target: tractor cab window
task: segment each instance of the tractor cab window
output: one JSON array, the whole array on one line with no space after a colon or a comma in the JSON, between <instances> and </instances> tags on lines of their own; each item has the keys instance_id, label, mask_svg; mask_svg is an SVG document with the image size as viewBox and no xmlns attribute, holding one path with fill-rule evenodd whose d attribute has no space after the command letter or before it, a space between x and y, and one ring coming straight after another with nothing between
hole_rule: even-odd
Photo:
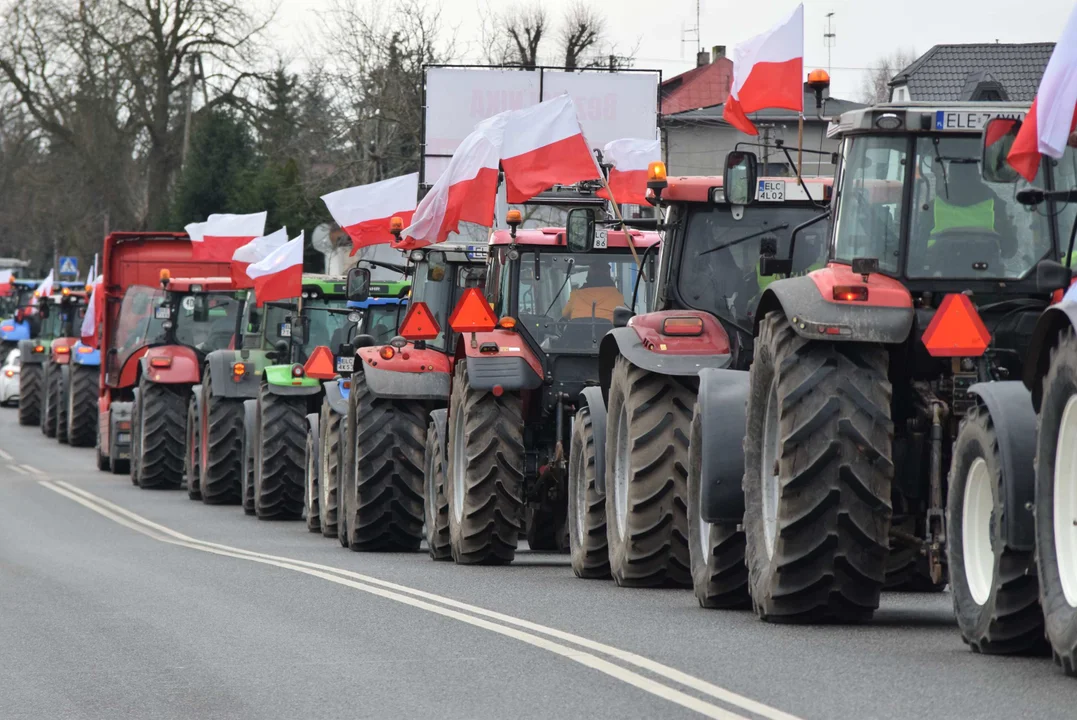
<instances>
[{"instance_id":1,"label":"tractor cab window","mask_svg":"<svg viewBox=\"0 0 1077 720\"><path fill-rule=\"evenodd\" d=\"M626 251L587 254L556 252L523 252L520 258L517 302L520 327L525 328L546 352L565 352L594 351L607 331L613 328L613 309L631 304L637 269L634 258ZM637 312L647 312L647 300L652 296L648 282L641 284L637 306Z\"/></svg>"},{"instance_id":2,"label":"tractor cab window","mask_svg":"<svg viewBox=\"0 0 1077 720\"><path fill-rule=\"evenodd\" d=\"M396 335L399 324L398 319L402 321L407 307L396 302L391 303L373 304L364 309L364 317L365 333L373 337L376 345L385 345Z\"/></svg>"},{"instance_id":3,"label":"tractor cab window","mask_svg":"<svg viewBox=\"0 0 1077 720\"><path fill-rule=\"evenodd\" d=\"M835 223L835 259L846 262L861 258L876 258L881 271L898 274L904 184L907 168L908 136L857 136L846 140L839 184L838 211Z\"/></svg>"},{"instance_id":4,"label":"tractor cab window","mask_svg":"<svg viewBox=\"0 0 1077 720\"><path fill-rule=\"evenodd\" d=\"M449 326L448 322L457 301L466 287L475 286L481 289L485 272L484 268L440 261L437 252L427 253L427 261L418 266L413 282L411 300L416 302L421 301L425 303L438 324L440 331L436 338L426 342L429 347L445 350L445 333ZM408 309L402 308L400 317L402 321Z\"/></svg>"},{"instance_id":5,"label":"tractor cab window","mask_svg":"<svg viewBox=\"0 0 1077 720\"><path fill-rule=\"evenodd\" d=\"M1052 249L1047 212L1036 212L1017 203L1014 193L1028 185L1023 180L1013 184L990 184L982 179L980 168L981 143L979 138L937 135L917 138L916 144L916 171L913 181L913 204L909 235L907 274L909 278L1021 279Z\"/></svg>"},{"instance_id":6,"label":"tractor cab window","mask_svg":"<svg viewBox=\"0 0 1077 720\"><path fill-rule=\"evenodd\" d=\"M52 339L63 336L63 312L59 303L54 303L50 300L46 300L49 304L48 315L42 319L40 334L43 338Z\"/></svg>"},{"instance_id":7,"label":"tractor cab window","mask_svg":"<svg viewBox=\"0 0 1077 720\"><path fill-rule=\"evenodd\" d=\"M350 327L347 317L350 311L344 298L320 298L304 302L304 315L309 318L309 328L306 340L303 346L304 359L318 346L326 346L336 348L347 339Z\"/></svg>"},{"instance_id":8,"label":"tractor cab window","mask_svg":"<svg viewBox=\"0 0 1077 720\"><path fill-rule=\"evenodd\" d=\"M235 293L197 293L193 294L183 294L173 298L175 304L173 318L175 343L195 348L205 353L228 348L232 343L236 325L236 320L242 306L242 300L238 299Z\"/></svg>"},{"instance_id":9,"label":"tractor cab window","mask_svg":"<svg viewBox=\"0 0 1077 720\"><path fill-rule=\"evenodd\" d=\"M163 324L168 316L164 293L160 288L136 285L128 288L122 300L115 330L110 341L109 353L117 359L117 369L122 366L133 353L147 344L158 341L164 332ZM162 313L157 310L162 307L166 308Z\"/></svg>"},{"instance_id":10,"label":"tractor cab window","mask_svg":"<svg viewBox=\"0 0 1077 720\"><path fill-rule=\"evenodd\" d=\"M1058 161L1049 160L1053 167L1054 185L1056 189L1068 189L1077 188L1077 151L1068 145L1062 157ZM1058 221L1060 249L1063 261L1068 250L1069 239L1074 224L1077 220L1077 203L1063 203L1058 208ZM1077 267L1077 244L1070 262L1070 267Z\"/></svg>"}]
</instances>

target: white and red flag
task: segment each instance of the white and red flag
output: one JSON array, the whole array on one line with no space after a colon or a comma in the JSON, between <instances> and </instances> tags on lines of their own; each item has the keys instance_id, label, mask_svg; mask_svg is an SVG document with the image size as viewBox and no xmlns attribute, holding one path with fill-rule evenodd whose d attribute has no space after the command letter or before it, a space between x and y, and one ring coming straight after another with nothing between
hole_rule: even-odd
<instances>
[{"instance_id":1,"label":"white and red flag","mask_svg":"<svg viewBox=\"0 0 1077 720\"><path fill-rule=\"evenodd\" d=\"M353 241L352 256L361 248L371 245L390 243L394 239L390 229L390 219L395 216L400 217L406 226L410 225L417 206L418 188L418 172L365 185L348 188L324 195L322 198L334 219Z\"/></svg>"},{"instance_id":2,"label":"white and red flag","mask_svg":"<svg viewBox=\"0 0 1077 720\"><path fill-rule=\"evenodd\" d=\"M97 329L103 317L103 305L99 299L99 295L103 292L103 274L91 279L91 292L84 317L80 329L80 335L82 343L91 347L97 348Z\"/></svg>"},{"instance_id":3,"label":"white and red flag","mask_svg":"<svg viewBox=\"0 0 1077 720\"><path fill-rule=\"evenodd\" d=\"M601 172L585 140L572 99L567 94L509 114L501 150L501 165L505 173L506 197L508 203L522 203L555 185L571 185L581 181L601 178Z\"/></svg>"},{"instance_id":4,"label":"white and red flag","mask_svg":"<svg viewBox=\"0 0 1077 720\"><path fill-rule=\"evenodd\" d=\"M1056 45L1041 80L1035 100L1015 140L1008 156L1008 162L1030 182L1034 180L1039 169L1043 154L1056 159L1061 157L1066 147L1069 136L1077 126L1077 7L1074 8L1064 28L1062 36Z\"/></svg>"},{"instance_id":5,"label":"white and red flag","mask_svg":"<svg viewBox=\"0 0 1077 720\"><path fill-rule=\"evenodd\" d=\"M302 291L304 233L283 244L260 261L249 265L246 272L253 281L256 300L256 304L260 306L267 302L298 297Z\"/></svg>"},{"instance_id":6,"label":"white and red flag","mask_svg":"<svg viewBox=\"0 0 1077 720\"><path fill-rule=\"evenodd\" d=\"M208 222L196 222L194 223L190 223L185 226L185 230L189 237L192 243L199 243L203 241L205 228L208 224Z\"/></svg>"},{"instance_id":7,"label":"white and red flag","mask_svg":"<svg viewBox=\"0 0 1077 720\"><path fill-rule=\"evenodd\" d=\"M650 163L661 160L660 142L656 140L632 139L620 139L609 142L603 149L603 159L612 165L607 180L614 199L618 204L646 205L647 174ZM609 199L609 194L603 188L598 195Z\"/></svg>"},{"instance_id":8,"label":"white and red flag","mask_svg":"<svg viewBox=\"0 0 1077 720\"><path fill-rule=\"evenodd\" d=\"M188 234L192 237L192 259L215 262L229 262L237 249L253 239L264 235L267 212L240 215L234 214L213 214L202 224L200 238L192 234L188 225Z\"/></svg>"},{"instance_id":9,"label":"white and red flag","mask_svg":"<svg viewBox=\"0 0 1077 720\"><path fill-rule=\"evenodd\" d=\"M10 291L13 278L13 272L10 270L2 270L0 273L0 293L6 293Z\"/></svg>"},{"instance_id":10,"label":"white and red flag","mask_svg":"<svg viewBox=\"0 0 1077 720\"><path fill-rule=\"evenodd\" d=\"M457 231L461 222L469 222L488 227L493 224L499 172L499 160L503 136L509 113L505 112L479 123L470 135L462 141L445 170L416 208L410 225L402 232L400 241L392 243L395 248L410 249L444 241L449 234Z\"/></svg>"},{"instance_id":11,"label":"white and red flag","mask_svg":"<svg viewBox=\"0 0 1077 720\"><path fill-rule=\"evenodd\" d=\"M254 286L252 280L247 273L247 267L266 258L270 253L288 242L288 236L286 227L279 230L266 236L256 238L236 250L231 259L230 268L232 279L237 288L249 288Z\"/></svg>"},{"instance_id":12,"label":"white and red flag","mask_svg":"<svg viewBox=\"0 0 1077 720\"><path fill-rule=\"evenodd\" d=\"M50 270L46 277L44 278L35 291L35 295L38 297L47 297L51 295L53 291L54 281L54 277L53 270Z\"/></svg>"},{"instance_id":13,"label":"white and red flag","mask_svg":"<svg viewBox=\"0 0 1077 720\"><path fill-rule=\"evenodd\" d=\"M736 46L733 53L733 79L730 95L723 108L723 119L746 134L757 135L757 130L746 114L768 108L778 108L803 112L803 87L804 23L803 4L772 28Z\"/></svg>"}]
</instances>

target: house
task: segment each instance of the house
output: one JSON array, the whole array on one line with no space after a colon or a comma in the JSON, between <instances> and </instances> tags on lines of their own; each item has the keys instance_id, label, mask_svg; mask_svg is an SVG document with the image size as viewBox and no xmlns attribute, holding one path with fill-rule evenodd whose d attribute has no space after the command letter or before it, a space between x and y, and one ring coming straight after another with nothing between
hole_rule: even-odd
<instances>
[{"instance_id":1,"label":"house","mask_svg":"<svg viewBox=\"0 0 1077 720\"><path fill-rule=\"evenodd\" d=\"M934 102L959 101L1000 101L1031 102L1034 98L1039 82L1054 48L1054 43L1011 44L965 44L936 45L896 75L889 83L891 102L919 101Z\"/></svg>"},{"instance_id":2,"label":"house","mask_svg":"<svg viewBox=\"0 0 1077 720\"><path fill-rule=\"evenodd\" d=\"M663 81L661 85L662 111L664 116L721 104L727 100L732 85L733 63L726 55L726 46L719 45L713 47L711 53L701 50L697 55L697 67L691 70Z\"/></svg>"}]
</instances>

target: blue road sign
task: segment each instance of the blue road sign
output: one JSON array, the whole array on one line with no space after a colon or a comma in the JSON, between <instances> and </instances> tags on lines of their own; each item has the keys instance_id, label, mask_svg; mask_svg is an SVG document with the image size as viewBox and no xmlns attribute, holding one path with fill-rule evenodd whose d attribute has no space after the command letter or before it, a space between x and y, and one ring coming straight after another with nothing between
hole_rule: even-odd
<instances>
[{"instance_id":1,"label":"blue road sign","mask_svg":"<svg viewBox=\"0 0 1077 720\"><path fill-rule=\"evenodd\" d=\"M78 264L77 257L73 256L61 256L59 259L59 274L69 276L78 276Z\"/></svg>"}]
</instances>

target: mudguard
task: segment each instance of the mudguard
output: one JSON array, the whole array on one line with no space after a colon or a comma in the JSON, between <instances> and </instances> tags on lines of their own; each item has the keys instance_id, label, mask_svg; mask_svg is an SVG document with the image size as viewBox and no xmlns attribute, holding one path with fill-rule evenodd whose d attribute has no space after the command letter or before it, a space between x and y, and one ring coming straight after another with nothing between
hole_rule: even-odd
<instances>
[{"instance_id":1,"label":"mudguard","mask_svg":"<svg viewBox=\"0 0 1077 720\"><path fill-rule=\"evenodd\" d=\"M294 378L291 373L292 365L275 365L264 368L263 375L268 390L273 394L291 396L315 395L321 391L321 381L316 379L305 376L298 378Z\"/></svg>"},{"instance_id":2,"label":"mudguard","mask_svg":"<svg viewBox=\"0 0 1077 720\"><path fill-rule=\"evenodd\" d=\"M332 411L335 413L346 416L348 412L348 399L347 394L350 389L350 382L348 389L343 388L340 380L331 380L323 383L323 387L327 401Z\"/></svg>"},{"instance_id":3,"label":"mudguard","mask_svg":"<svg viewBox=\"0 0 1077 720\"><path fill-rule=\"evenodd\" d=\"M1025 387L1031 391L1033 406L1038 413L1042 395L1042 382L1048 371L1051 352L1056 345L1059 337L1067 327L1077 327L1077 300L1064 298L1061 302L1048 308L1040 315L1034 328L1023 370L1023 380Z\"/></svg>"},{"instance_id":4,"label":"mudguard","mask_svg":"<svg viewBox=\"0 0 1077 720\"><path fill-rule=\"evenodd\" d=\"M595 485L598 492L605 494L605 475L604 471L606 428L607 416L605 400L601 388L597 387L587 387L580 394L580 407L586 406L590 414L595 451L595 466L596 478Z\"/></svg>"},{"instance_id":5,"label":"mudguard","mask_svg":"<svg viewBox=\"0 0 1077 720\"><path fill-rule=\"evenodd\" d=\"M602 338L599 351L600 385L608 392L614 365L619 353L635 366L648 371L672 376L695 376L704 368L726 368L731 362L728 340L722 345L707 343L709 347L723 352L690 353L678 352L679 346L667 344L668 352L651 350L645 344L636 328L631 325L610 331ZM657 348L663 347L658 343Z\"/></svg>"},{"instance_id":6,"label":"mudguard","mask_svg":"<svg viewBox=\"0 0 1077 720\"><path fill-rule=\"evenodd\" d=\"M251 362L252 358L242 359L238 351L214 351L207 356L206 361L210 374L211 392L214 397L235 398L257 398L261 377L257 367L257 362ZM233 373L232 366L237 362L243 362L247 367L245 374L237 381Z\"/></svg>"},{"instance_id":7,"label":"mudguard","mask_svg":"<svg viewBox=\"0 0 1077 720\"><path fill-rule=\"evenodd\" d=\"M705 369L699 373L700 382L697 400L700 415L703 444L701 451L701 500L703 520L713 523L742 523L745 508L743 487L744 475L743 442L746 430L746 407L749 391L749 371L721 369Z\"/></svg>"},{"instance_id":8,"label":"mudguard","mask_svg":"<svg viewBox=\"0 0 1077 720\"><path fill-rule=\"evenodd\" d=\"M20 351L20 360L23 365L28 364L42 364L49 356L50 341L26 339L19 341L18 348ZM35 352L35 348L40 346L43 349L39 352Z\"/></svg>"},{"instance_id":9,"label":"mudguard","mask_svg":"<svg viewBox=\"0 0 1077 720\"><path fill-rule=\"evenodd\" d=\"M1034 461L1036 449L1037 420L1030 393L1021 381L997 381L972 385L968 390L987 408L997 435L1001 468L1003 511L1000 529L1007 546L1015 550L1030 551L1035 549L1034 500L1035 478Z\"/></svg>"},{"instance_id":10,"label":"mudguard","mask_svg":"<svg viewBox=\"0 0 1077 720\"><path fill-rule=\"evenodd\" d=\"M0 341L17 343L21 341L30 339L30 326L27 321L17 322L12 318L0 320Z\"/></svg>"},{"instance_id":11,"label":"mudguard","mask_svg":"<svg viewBox=\"0 0 1077 720\"><path fill-rule=\"evenodd\" d=\"M491 390L495 385L507 390L535 389L542 384L544 370L541 362L520 335L514 331L499 328L488 332L468 333L458 340L456 354L457 360L465 356L470 384L474 389Z\"/></svg>"},{"instance_id":12,"label":"mudguard","mask_svg":"<svg viewBox=\"0 0 1077 720\"><path fill-rule=\"evenodd\" d=\"M78 341L73 345L71 360L74 365L99 367L101 360L100 351Z\"/></svg>"},{"instance_id":13,"label":"mudguard","mask_svg":"<svg viewBox=\"0 0 1077 720\"><path fill-rule=\"evenodd\" d=\"M109 417L109 440L110 448L109 457L122 460L130 459L130 444L132 430L130 426L132 418L133 402L114 402L110 404ZM120 429L120 423L126 423L127 430ZM121 439L121 433L126 433L126 439Z\"/></svg>"},{"instance_id":14,"label":"mudguard","mask_svg":"<svg viewBox=\"0 0 1077 720\"><path fill-rule=\"evenodd\" d=\"M781 310L789 319L796 333L807 339L824 339L829 341L898 344L905 341L912 327L915 315L909 291L895 280L876 274L870 275L868 284L869 302L842 302L825 299L824 294L840 284L864 285L860 275L852 273L847 266L835 265L803 276L776 280L769 285L761 297L756 314L756 332L760 320L773 310Z\"/></svg>"},{"instance_id":15,"label":"mudguard","mask_svg":"<svg viewBox=\"0 0 1077 720\"><path fill-rule=\"evenodd\" d=\"M198 357L195 351L189 347L176 345L169 345L149 348L139 361L141 365L141 375L149 381L162 384L190 384L199 382L201 378L201 369ZM156 358L171 358L171 365L167 367L154 367L151 362Z\"/></svg>"},{"instance_id":16,"label":"mudguard","mask_svg":"<svg viewBox=\"0 0 1077 720\"><path fill-rule=\"evenodd\" d=\"M428 372L416 373L391 371L369 366L364 362L363 371L369 390L377 397L391 399L411 399L449 402L450 375L446 372ZM478 387L474 381L474 375L469 375L472 387ZM516 388L503 384L507 390ZM470 371L472 358L468 358Z\"/></svg>"}]
</instances>

